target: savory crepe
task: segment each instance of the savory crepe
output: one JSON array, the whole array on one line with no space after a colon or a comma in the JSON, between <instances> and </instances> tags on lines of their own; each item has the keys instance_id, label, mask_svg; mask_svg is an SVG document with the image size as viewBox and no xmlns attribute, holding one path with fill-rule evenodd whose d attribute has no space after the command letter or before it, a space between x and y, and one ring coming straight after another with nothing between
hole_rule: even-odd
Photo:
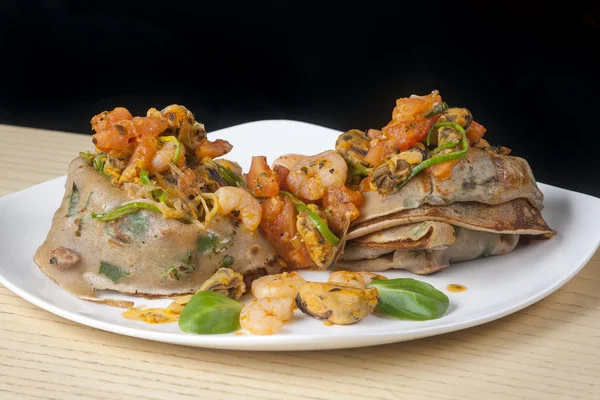
<instances>
[{"instance_id":1,"label":"savory crepe","mask_svg":"<svg viewBox=\"0 0 600 400\"><path fill-rule=\"evenodd\" d=\"M34 259L42 271L66 290L81 298L96 301L95 291L107 289L123 293L146 296L171 296L196 292L219 268L227 267L242 274L248 280L267 274L280 272L282 265L270 243L261 236L257 228L261 217L261 205L248 191L236 185L241 182L239 166L220 158L232 148L226 140L208 141L203 125L195 121L193 114L182 106L172 105L161 111L150 109L146 117L132 117L126 109L120 108L97 115L91 122L96 133L92 138L98 150L94 153L81 153L69 166L64 198L53 219L51 228L45 241L36 252ZM118 306L130 304L112 300L101 300Z\"/></svg>"},{"instance_id":2,"label":"savory crepe","mask_svg":"<svg viewBox=\"0 0 600 400\"><path fill-rule=\"evenodd\" d=\"M530 166L523 158L511 156L508 148L491 146L483 137L486 128L474 121L469 110L462 108L449 108L442 100L438 92L434 91L429 95L398 99L391 122L380 131L372 129L367 132L352 130L340 135L336 144L337 151L343 155L352 171L349 175L364 198L359 217L352 223L347 235L347 245L335 268L342 269L381 271L388 268L406 269L414 273L427 274L443 269L450 263L509 252L515 248L521 235L547 240L556 234L546 223L541 214L543 207L543 194L538 188Z\"/></svg>"}]
</instances>

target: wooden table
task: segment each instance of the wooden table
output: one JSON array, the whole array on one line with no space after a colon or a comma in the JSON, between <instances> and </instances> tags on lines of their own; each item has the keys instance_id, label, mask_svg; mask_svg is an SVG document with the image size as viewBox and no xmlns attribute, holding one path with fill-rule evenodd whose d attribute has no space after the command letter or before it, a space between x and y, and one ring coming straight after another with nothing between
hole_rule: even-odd
<instances>
[{"instance_id":1,"label":"wooden table","mask_svg":"<svg viewBox=\"0 0 600 400\"><path fill-rule=\"evenodd\" d=\"M560 290L534 305L502 319L466 330L414 341L360 349L311 352L258 352L220 351L171 345L122 336L93 329L61 318L34 306L0 285L0 399L106 399L110 400L153 399L400 399L600 399L600 252L587 266ZM66 173L67 163L80 151L91 149L90 137L86 136L0 125L0 197ZM34 156L36 165L22 163L24 159Z\"/></svg>"}]
</instances>

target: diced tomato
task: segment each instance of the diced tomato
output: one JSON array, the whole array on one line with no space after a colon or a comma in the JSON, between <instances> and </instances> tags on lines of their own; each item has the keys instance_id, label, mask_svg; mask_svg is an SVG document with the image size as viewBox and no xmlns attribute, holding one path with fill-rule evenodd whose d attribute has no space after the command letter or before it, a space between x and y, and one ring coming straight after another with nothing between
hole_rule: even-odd
<instances>
[{"instance_id":1,"label":"diced tomato","mask_svg":"<svg viewBox=\"0 0 600 400\"><path fill-rule=\"evenodd\" d=\"M388 140L378 140L370 142L372 143L368 153L363 160L368 163L372 166L377 166L385 158L396 152L397 148L395 144Z\"/></svg>"},{"instance_id":2,"label":"diced tomato","mask_svg":"<svg viewBox=\"0 0 600 400\"><path fill-rule=\"evenodd\" d=\"M373 190L371 186L370 178L369 177L365 177L361 182L359 186L359 191L362 193L368 192Z\"/></svg>"},{"instance_id":3,"label":"diced tomato","mask_svg":"<svg viewBox=\"0 0 600 400\"><path fill-rule=\"evenodd\" d=\"M116 123L123 120L128 120L133 118L130 112L125 108L121 107L117 107L111 111L105 111L101 113L94 116L91 120L92 129L97 132L107 129L109 129Z\"/></svg>"},{"instance_id":4,"label":"diced tomato","mask_svg":"<svg viewBox=\"0 0 600 400\"><path fill-rule=\"evenodd\" d=\"M296 209L291 199L285 196L274 196L262 202L263 215L260 224L260 229L275 249L278 255L285 261L287 265L293 268L303 268L313 266L314 264L306 248L299 235L296 227L297 213Z\"/></svg>"},{"instance_id":5,"label":"diced tomato","mask_svg":"<svg viewBox=\"0 0 600 400\"><path fill-rule=\"evenodd\" d=\"M486 128L482 125L476 122L477 121L472 121L471 125L466 129L466 136L470 143L470 145L473 145L479 142L484 135L486 131Z\"/></svg>"},{"instance_id":6,"label":"diced tomato","mask_svg":"<svg viewBox=\"0 0 600 400\"><path fill-rule=\"evenodd\" d=\"M279 192L279 177L271 169L267 163L266 157L262 156L252 156L251 166L247 175L246 181L249 189L255 197L268 197L277 196Z\"/></svg>"},{"instance_id":7,"label":"diced tomato","mask_svg":"<svg viewBox=\"0 0 600 400\"><path fill-rule=\"evenodd\" d=\"M287 184L287 177L291 171L283 165L277 164L273 167L274 172L278 176L279 180L280 189L282 190L289 191L289 188Z\"/></svg>"},{"instance_id":8,"label":"diced tomato","mask_svg":"<svg viewBox=\"0 0 600 400\"><path fill-rule=\"evenodd\" d=\"M328 208L337 204L350 203L354 204L356 207L360 207L364 202L363 196L360 192L354 191L350 189L345 186L337 186L327 190L322 200L323 207Z\"/></svg>"},{"instance_id":9,"label":"diced tomato","mask_svg":"<svg viewBox=\"0 0 600 400\"><path fill-rule=\"evenodd\" d=\"M222 156L230 152L233 147L227 140L218 139L213 142L206 139L201 142L201 144L195 151L196 155L201 159L205 157L214 158Z\"/></svg>"},{"instance_id":10,"label":"diced tomato","mask_svg":"<svg viewBox=\"0 0 600 400\"><path fill-rule=\"evenodd\" d=\"M436 118L402 121L393 121L385 127L383 129L384 135L392 141L401 151L409 149L417 143L423 141L432 125L436 122Z\"/></svg>"},{"instance_id":11,"label":"diced tomato","mask_svg":"<svg viewBox=\"0 0 600 400\"><path fill-rule=\"evenodd\" d=\"M438 105L442 103L441 97L436 90L430 94L425 96L412 96L408 98L401 98L396 101L396 106L393 111L392 115L392 119L388 125L382 129L383 135L392 140L399 150L406 150L425 138L431 126L436 122L437 118L426 118L424 117Z\"/></svg>"}]
</instances>

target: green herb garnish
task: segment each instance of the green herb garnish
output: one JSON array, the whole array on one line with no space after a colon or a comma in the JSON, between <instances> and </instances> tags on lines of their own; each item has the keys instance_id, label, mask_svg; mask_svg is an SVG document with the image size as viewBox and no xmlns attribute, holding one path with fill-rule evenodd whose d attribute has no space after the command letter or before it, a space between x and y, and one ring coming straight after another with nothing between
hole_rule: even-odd
<instances>
[{"instance_id":1,"label":"green herb garnish","mask_svg":"<svg viewBox=\"0 0 600 400\"><path fill-rule=\"evenodd\" d=\"M377 307L378 311L396 318L410 320L428 320L440 318L447 310L449 306L449 300L447 296L430 284L410 278L398 278L387 280L373 280L366 286L370 288L373 287L377 289L379 301Z\"/></svg>"},{"instance_id":2,"label":"green herb garnish","mask_svg":"<svg viewBox=\"0 0 600 400\"><path fill-rule=\"evenodd\" d=\"M429 113L424 117L427 119L428 119L442 113L443 112L449 108L448 104L445 102L443 102L437 106Z\"/></svg>"},{"instance_id":3,"label":"green herb garnish","mask_svg":"<svg viewBox=\"0 0 600 400\"><path fill-rule=\"evenodd\" d=\"M92 162L95 156L94 154L88 151L89 152L79 152L79 157L83 159L87 162L90 163Z\"/></svg>"},{"instance_id":4,"label":"green herb garnish","mask_svg":"<svg viewBox=\"0 0 600 400\"><path fill-rule=\"evenodd\" d=\"M331 244L335 246L339 244L340 240L328 227L327 222L305 204L294 196L290 192L284 191L279 191L280 194L291 198L298 212L306 212L308 217L317 229L326 240Z\"/></svg>"},{"instance_id":5,"label":"green herb garnish","mask_svg":"<svg viewBox=\"0 0 600 400\"><path fill-rule=\"evenodd\" d=\"M123 278L129 275L129 273L109 263L101 261L100 264L99 273L103 274L109 278L112 282L116 283Z\"/></svg>"},{"instance_id":6,"label":"green herb garnish","mask_svg":"<svg viewBox=\"0 0 600 400\"><path fill-rule=\"evenodd\" d=\"M213 252L217 243L219 239L218 235L210 231L205 234L198 236L196 243L196 250L200 253L204 254L208 254Z\"/></svg>"},{"instance_id":7,"label":"green herb garnish","mask_svg":"<svg viewBox=\"0 0 600 400\"><path fill-rule=\"evenodd\" d=\"M150 173L146 170L141 170L140 173L139 178L140 176L140 181L145 185L150 185L151 183L151 182L148 175Z\"/></svg>"},{"instance_id":8,"label":"green herb garnish","mask_svg":"<svg viewBox=\"0 0 600 400\"><path fill-rule=\"evenodd\" d=\"M361 176L368 176L369 174L369 168L361 164L357 163L353 161L348 158L345 158L346 163L348 164L351 170L350 172L349 170L349 175L353 176L357 174Z\"/></svg>"},{"instance_id":9,"label":"green herb garnish","mask_svg":"<svg viewBox=\"0 0 600 400\"><path fill-rule=\"evenodd\" d=\"M173 159L173 163L176 164L178 163L181 153L181 144L179 140L174 136L164 136L159 138L160 141L164 143L168 142L172 142L175 143L176 147L176 151L175 155Z\"/></svg>"},{"instance_id":10,"label":"green herb garnish","mask_svg":"<svg viewBox=\"0 0 600 400\"><path fill-rule=\"evenodd\" d=\"M182 311L178 323L179 327L183 332L199 334L221 334L233 332L240 328L239 319L243 304L228 297L222 294L210 291L198 291L191 299Z\"/></svg>"},{"instance_id":11,"label":"green herb garnish","mask_svg":"<svg viewBox=\"0 0 600 400\"><path fill-rule=\"evenodd\" d=\"M234 257L230 256L231 255L226 255L220 263L219 262L218 268L226 268L231 266L234 262Z\"/></svg>"},{"instance_id":12,"label":"green herb garnish","mask_svg":"<svg viewBox=\"0 0 600 400\"><path fill-rule=\"evenodd\" d=\"M151 211L160 212L159 208L155 205L150 203L138 201L133 201L135 202L126 203L119 206L111 210L101 214L92 213L92 218L97 219L103 221L112 221L120 218L126 215L134 213L142 209L146 209Z\"/></svg>"},{"instance_id":13,"label":"green herb garnish","mask_svg":"<svg viewBox=\"0 0 600 400\"><path fill-rule=\"evenodd\" d=\"M106 154L99 154L94 158L93 163L94 168L105 178L111 181L112 177L112 176L105 171L105 168Z\"/></svg>"},{"instance_id":14,"label":"green herb garnish","mask_svg":"<svg viewBox=\"0 0 600 400\"><path fill-rule=\"evenodd\" d=\"M70 196L69 197L69 204L68 211L66 217L70 217L76 214L77 212L77 207L80 200L80 192L75 183L73 183L72 188L72 192Z\"/></svg>"}]
</instances>

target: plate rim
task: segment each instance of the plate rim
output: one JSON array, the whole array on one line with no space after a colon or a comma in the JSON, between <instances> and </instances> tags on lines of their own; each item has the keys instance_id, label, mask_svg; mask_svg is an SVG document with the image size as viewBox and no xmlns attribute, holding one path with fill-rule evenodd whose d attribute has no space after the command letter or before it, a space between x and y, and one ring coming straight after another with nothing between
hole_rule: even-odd
<instances>
[{"instance_id":1,"label":"plate rim","mask_svg":"<svg viewBox=\"0 0 600 400\"><path fill-rule=\"evenodd\" d=\"M231 335L198 335L181 332L177 333L145 330L103 321L67 310L52 304L20 287L0 274L0 283L21 298L46 311L76 323L104 331L135 338L172 344L206 348L249 351L297 351L354 348L401 342L457 331L484 324L517 312L543 299L556 291L567 283L585 267L600 247L600 230L595 239L595 249L579 258L578 266L550 285L515 304L510 305L476 318L467 319L461 322L451 322L419 328L394 332L342 332L331 335L320 334L314 335L293 335L293 346L289 348L290 335L277 335L261 336L245 335L241 337L253 339L236 342ZM340 132L334 129L306 122L281 119L273 119L248 122L214 131L214 133L267 123L301 124L323 129ZM41 186L55 184L66 179L67 174L45 181L0 198L0 205L15 197L37 189ZM567 192L569 196L582 196L591 198L600 205L600 198L588 194L538 182L537 183L553 190Z\"/></svg>"}]
</instances>

